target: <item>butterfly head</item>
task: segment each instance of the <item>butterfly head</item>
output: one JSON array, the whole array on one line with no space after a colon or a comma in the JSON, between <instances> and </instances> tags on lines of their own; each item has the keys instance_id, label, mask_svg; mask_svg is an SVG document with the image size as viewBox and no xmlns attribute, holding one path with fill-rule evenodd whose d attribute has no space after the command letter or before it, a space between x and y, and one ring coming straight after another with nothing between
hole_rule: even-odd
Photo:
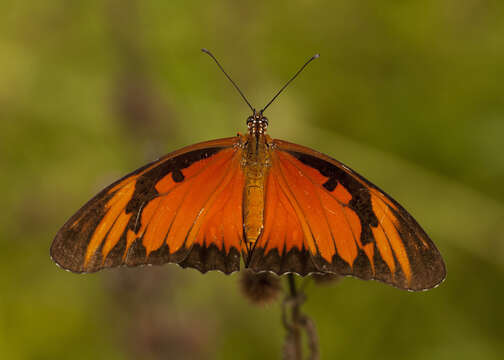
<instances>
[{"instance_id":1,"label":"butterfly head","mask_svg":"<svg viewBox=\"0 0 504 360\"><path fill-rule=\"evenodd\" d=\"M262 111L257 112L259 111L254 110L253 115L252 115L247 118L247 122L248 130L251 135L257 135L264 134L266 131L268 124L268 119L264 116Z\"/></svg>"}]
</instances>

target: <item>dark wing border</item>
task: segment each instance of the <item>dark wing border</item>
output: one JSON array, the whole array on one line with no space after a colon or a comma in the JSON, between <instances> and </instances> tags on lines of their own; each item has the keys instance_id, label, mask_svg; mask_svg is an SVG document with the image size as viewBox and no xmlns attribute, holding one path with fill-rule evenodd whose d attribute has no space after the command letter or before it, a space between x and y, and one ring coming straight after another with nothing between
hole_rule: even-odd
<instances>
[{"instance_id":1,"label":"dark wing border","mask_svg":"<svg viewBox=\"0 0 504 360\"><path fill-rule=\"evenodd\" d=\"M328 180L321 185L329 192L333 191L340 182L352 196L349 207L356 212L360 219L362 228L360 240L362 244L375 243L372 227L378 227L379 223L371 202L371 197L378 198L387 209L399 222L399 226L395 228L405 248L411 268L411 278L407 279L404 273L400 271L393 274L380 256L378 249L374 249L374 258L370 260L360 252L352 270L336 254L331 263L328 263L322 259L316 259L316 263L321 264L325 272L333 272L345 275L351 275L365 279L374 279L388 283L399 288L411 290L422 290L434 287L443 281L446 275L446 267L439 251L426 233L410 213L389 195L366 179L344 164L322 153L306 147L281 140L275 139L273 143L276 151L282 151L291 155L304 164L316 170ZM394 256L397 267L401 271L401 267L396 256Z\"/></svg>"},{"instance_id":2,"label":"dark wing border","mask_svg":"<svg viewBox=\"0 0 504 360\"><path fill-rule=\"evenodd\" d=\"M237 146L239 142L239 137L232 137L203 142L182 148L164 156L126 175L103 189L70 217L56 235L50 249L50 256L56 264L67 270L78 273L94 272L106 268L123 265L134 266L149 264L162 264L168 262L180 263L180 265L196 268L203 272L216 269L228 273L239 269L240 250L232 248L227 254L214 246L206 248L197 245L193 248L187 249L183 248L174 253L170 253L168 246L164 245L159 249L152 252L146 258L146 250L142 244L141 237L134 239L132 243L127 245L127 231L138 232L138 215L142 206L159 195L154 186L162 179L170 175L175 183L184 181L184 176L182 170L203 159L209 158L223 150ZM125 230L115 245L108 253L104 260L100 254L105 241L105 235L101 243L86 266L84 265L86 252L91 238L96 228L107 212L106 205L116 194L126 202L125 209L125 214L132 214L127 221ZM131 185L134 181L134 189L124 196L118 193ZM203 258L211 266L198 266ZM127 257L122 255L128 249Z\"/></svg>"}]
</instances>

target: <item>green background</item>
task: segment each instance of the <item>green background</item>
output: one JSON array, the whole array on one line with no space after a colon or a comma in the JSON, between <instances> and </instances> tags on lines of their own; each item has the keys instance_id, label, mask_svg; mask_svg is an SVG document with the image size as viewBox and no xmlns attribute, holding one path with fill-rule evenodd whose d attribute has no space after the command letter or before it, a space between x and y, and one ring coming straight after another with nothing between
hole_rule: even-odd
<instances>
[{"instance_id":1,"label":"green background","mask_svg":"<svg viewBox=\"0 0 504 360\"><path fill-rule=\"evenodd\" d=\"M257 108L263 105L306 59L319 51L320 56L268 110L270 135L318 149L349 165L393 196L416 217L442 252L448 268L447 280L437 289L420 293L405 292L377 282L366 282L349 278L327 287L305 282L308 300L302 309L317 323L322 359L496 359L504 353L504 232L504 2L495 0L357 1L144 1L137 0L0 2L0 176L2 213L0 220L0 359L279 359L285 334L280 321L280 302L262 308L251 305L239 292L238 275L204 274L170 265L154 268L113 270L91 275L75 275L57 268L48 257L50 242L61 225L98 190L139 166L181 146L243 132L249 110L209 58L198 50L203 46L212 50Z\"/></svg>"}]
</instances>

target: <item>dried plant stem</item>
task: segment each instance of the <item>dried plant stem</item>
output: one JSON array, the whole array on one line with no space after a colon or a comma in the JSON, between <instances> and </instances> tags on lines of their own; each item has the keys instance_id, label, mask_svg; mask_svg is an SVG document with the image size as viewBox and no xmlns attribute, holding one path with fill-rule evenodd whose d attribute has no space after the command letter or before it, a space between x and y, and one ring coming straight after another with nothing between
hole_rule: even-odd
<instances>
[{"instance_id":1,"label":"dried plant stem","mask_svg":"<svg viewBox=\"0 0 504 360\"><path fill-rule=\"evenodd\" d=\"M300 301L297 301L298 295L296 287L294 275L292 274L288 274L288 278L289 288L291 296L294 300L292 308L292 324L291 328L292 336L294 344L294 348L295 356L293 360L301 360L302 358L301 328L300 325Z\"/></svg>"},{"instance_id":2,"label":"dried plant stem","mask_svg":"<svg viewBox=\"0 0 504 360\"><path fill-rule=\"evenodd\" d=\"M282 307L282 319L287 332L284 348L284 360L303 360L302 331L304 330L307 336L310 353L309 360L317 360L319 357L318 343L316 330L314 322L307 316L302 313L300 309L301 305L306 299L305 295L297 290L295 279L293 274L288 274L288 278L289 294L285 300ZM287 318L288 307L291 307L290 319Z\"/></svg>"}]
</instances>

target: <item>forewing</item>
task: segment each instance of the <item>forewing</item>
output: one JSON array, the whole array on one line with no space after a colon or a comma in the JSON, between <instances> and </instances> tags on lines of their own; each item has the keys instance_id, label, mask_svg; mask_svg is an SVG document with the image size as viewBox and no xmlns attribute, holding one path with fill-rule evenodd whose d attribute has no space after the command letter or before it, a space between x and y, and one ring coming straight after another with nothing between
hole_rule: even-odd
<instances>
[{"instance_id":1,"label":"forewing","mask_svg":"<svg viewBox=\"0 0 504 360\"><path fill-rule=\"evenodd\" d=\"M131 173L103 190L72 216L57 234L51 248L51 255L54 261L64 268L76 272L93 272L104 268L122 265L134 266L145 264L179 263L182 267L193 267L203 272L216 269L228 273L238 270L242 245L241 192L244 180L240 164L241 150L237 145L238 138L227 138L193 145L170 154Z\"/></svg>"},{"instance_id":2,"label":"forewing","mask_svg":"<svg viewBox=\"0 0 504 360\"><path fill-rule=\"evenodd\" d=\"M262 256L252 256L250 266L257 270L264 270L278 263L274 271L278 273L295 272L303 275L310 272L330 272L345 275L351 275L364 279L376 279L404 289L417 290L432 288L445 278L445 265L437 248L418 224L406 210L389 196L365 179L341 163L325 155L305 147L275 139L272 164L267 183L265 222L264 232L254 251ZM275 224L279 215L282 226Z\"/></svg>"}]
</instances>

